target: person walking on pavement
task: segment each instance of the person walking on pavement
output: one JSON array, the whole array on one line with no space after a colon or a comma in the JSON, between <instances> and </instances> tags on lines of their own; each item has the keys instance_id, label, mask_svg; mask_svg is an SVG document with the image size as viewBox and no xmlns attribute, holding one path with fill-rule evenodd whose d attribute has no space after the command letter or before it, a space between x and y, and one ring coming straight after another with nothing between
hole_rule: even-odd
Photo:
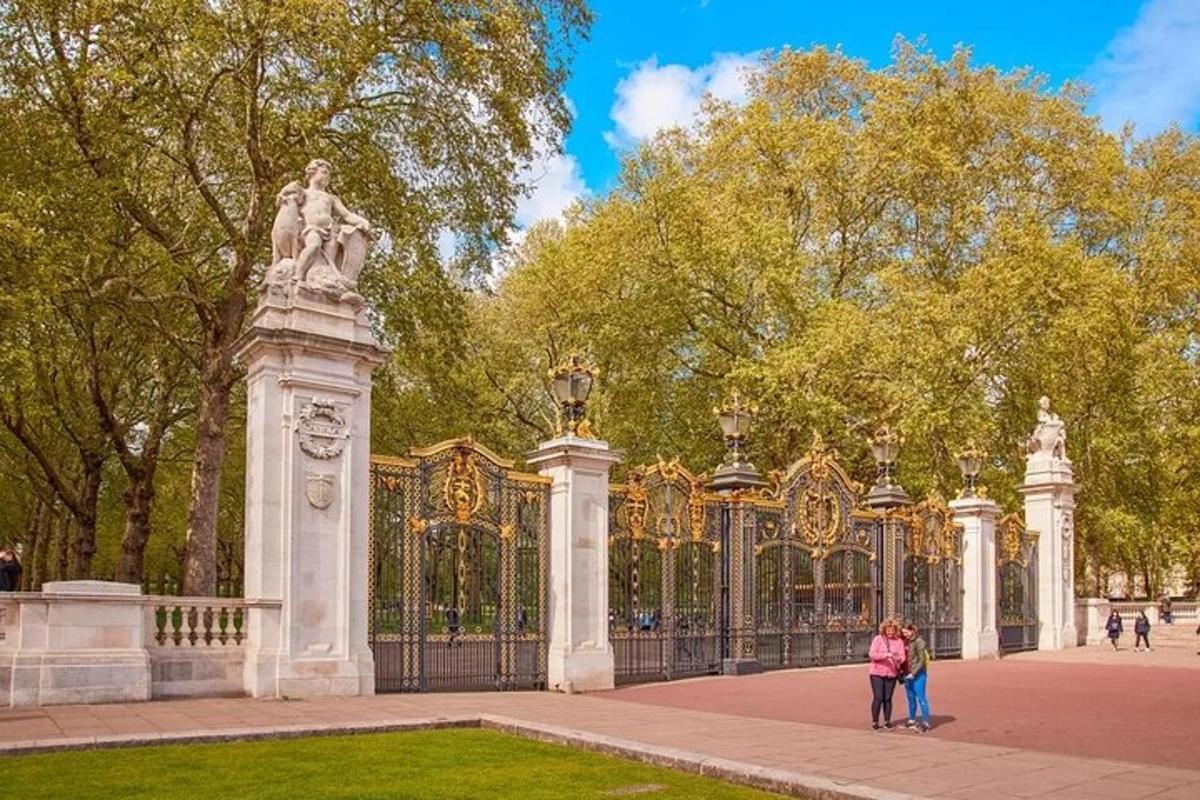
<instances>
[{"instance_id":1,"label":"person walking on pavement","mask_svg":"<svg viewBox=\"0 0 1200 800\"><path fill-rule=\"evenodd\" d=\"M1113 609L1110 614L1105 626L1108 637L1112 645L1114 651L1119 650L1118 641L1123 631L1122 618L1116 609Z\"/></svg>"},{"instance_id":2,"label":"person walking on pavement","mask_svg":"<svg viewBox=\"0 0 1200 800\"><path fill-rule=\"evenodd\" d=\"M1172 601L1170 595L1164 594L1159 605L1160 620L1165 624L1173 624Z\"/></svg>"},{"instance_id":3,"label":"person walking on pavement","mask_svg":"<svg viewBox=\"0 0 1200 800\"><path fill-rule=\"evenodd\" d=\"M904 674L904 663L906 656L906 649L896 620L888 618L879 625L879 633L872 641L869 651L870 662L869 677L872 693L872 730L880 730L880 714L882 710L883 720L882 729L892 730L892 699L899 675Z\"/></svg>"},{"instance_id":4,"label":"person walking on pavement","mask_svg":"<svg viewBox=\"0 0 1200 800\"><path fill-rule=\"evenodd\" d=\"M1142 643L1144 642L1146 651L1152 650L1148 639L1151 625L1145 612L1139 612L1137 619L1135 621L1135 651L1140 652Z\"/></svg>"},{"instance_id":5,"label":"person walking on pavement","mask_svg":"<svg viewBox=\"0 0 1200 800\"><path fill-rule=\"evenodd\" d=\"M902 627L902 633L907 645L907 654L908 674L904 680L907 708L907 719L906 728L924 733L930 729L930 715L927 691L928 666L930 658L929 651L926 643L920 635L917 626L913 624L908 624ZM917 717L918 706L921 718L918 726Z\"/></svg>"}]
</instances>

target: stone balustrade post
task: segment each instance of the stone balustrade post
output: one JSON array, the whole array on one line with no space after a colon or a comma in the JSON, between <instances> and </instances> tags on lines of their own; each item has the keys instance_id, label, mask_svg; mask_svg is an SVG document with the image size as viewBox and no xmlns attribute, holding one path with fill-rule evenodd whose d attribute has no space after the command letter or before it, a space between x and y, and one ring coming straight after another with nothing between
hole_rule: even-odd
<instances>
[{"instance_id":1,"label":"stone balustrade post","mask_svg":"<svg viewBox=\"0 0 1200 800\"><path fill-rule=\"evenodd\" d=\"M963 525L962 578L962 659L998 658L999 654L999 636L997 626L997 579L995 525L1001 509L994 501L985 497L960 497L948 504L952 511L954 522Z\"/></svg>"},{"instance_id":2,"label":"stone balustrade post","mask_svg":"<svg viewBox=\"0 0 1200 800\"><path fill-rule=\"evenodd\" d=\"M608 625L608 521L609 471L621 458L605 442L568 435L547 441L527 457L529 465L551 479L548 647L548 685L553 690L571 692L611 689L614 684L614 660Z\"/></svg>"}]
</instances>

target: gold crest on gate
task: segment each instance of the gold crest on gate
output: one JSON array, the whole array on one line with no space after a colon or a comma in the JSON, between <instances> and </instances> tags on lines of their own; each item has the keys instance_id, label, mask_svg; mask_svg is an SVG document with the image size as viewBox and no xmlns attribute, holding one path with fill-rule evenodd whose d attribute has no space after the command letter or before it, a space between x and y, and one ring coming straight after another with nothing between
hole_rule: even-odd
<instances>
[{"instance_id":1,"label":"gold crest on gate","mask_svg":"<svg viewBox=\"0 0 1200 800\"><path fill-rule=\"evenodd\" d=\"M308 502L315 508L323 510L329 507L332 503L335 495L334 476L330 474L306 473L305 478L305 492Z\"/></svg>"}]
</instances>

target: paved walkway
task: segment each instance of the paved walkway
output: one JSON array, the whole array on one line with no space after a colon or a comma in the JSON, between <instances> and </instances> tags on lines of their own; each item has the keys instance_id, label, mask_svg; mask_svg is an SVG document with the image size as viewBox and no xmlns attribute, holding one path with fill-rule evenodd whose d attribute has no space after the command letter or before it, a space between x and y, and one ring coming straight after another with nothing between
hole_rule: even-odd
<instances>
[{"instance_id":1,"label":"paved walkway","mask_svg":"<svg viewBox=\"0 0 1200 800\"><path fill-rule=\"evenodd\" d=\"M0 711L0 749L12 753L28 747L140 742L201 735L215 738L270 734L291 735L319 728L330 730L396 725L435 718L463 721L488 715L493 726L606 750L788 790L797 796L898 798L912 796L954 799L1026 797L1049 798L1154 798L1158 800L1194 800L1200 796L1200 771L1043 753L1009 747L966 743L898 731L885 733L625 702L593 696L569 696L546 693L482 694L484 693L281 701L214 699Z\"/></svg>"},{"instance_id":2,"label":"paved walkway","mask_svg":"<svg viewBox=\"0 0 1200 800\"><path fill-rule=\"evenodd\" d=\"M930 669L929 690L935 727L928 737L952 741L1024 749L1069 756L1110 758L1169 767L1200 770L1200 656L1186 652L1106 652L1098 647L1053 653L1032 653L984 662L934 661ZM709 678L638 686L600 695L608 699L782 721L791 721L861 730L869 723L869 693L865 665L847 667L783 671L753 676ZM897 686L894 717L903 720L906 710L903 688Z\"/></svg>"}]
</instances>

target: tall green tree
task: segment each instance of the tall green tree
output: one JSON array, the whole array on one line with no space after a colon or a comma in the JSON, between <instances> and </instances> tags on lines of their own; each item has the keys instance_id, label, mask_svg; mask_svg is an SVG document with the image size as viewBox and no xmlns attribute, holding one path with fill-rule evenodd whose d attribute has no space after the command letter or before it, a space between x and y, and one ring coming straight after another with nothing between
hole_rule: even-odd
<instances>
[{"instance_id":1,"label":"tall green tree","mask_svg":"<svg viewBox=\"0 0 1200 800\"><path fill-rule=\"evenodd\" d=\"M148 315L183 304L192 311L196 341L186 351L197 376L195 438L187 533L186 592L212 594L220 488L231 393L239 377L232 356L267 249L276 191L312 157L325 156L338 167L337 188L383 232L372 292L381 314L401 342L443 321L421 307L421 300L445 295L453 277L443 273L436 257L436 237L446 228L459 234L461 270L480 269L489 246L510 226L518 189L514 177L519 162L532 156L535 141L556 143L569 123L561 90L572 45L586 30L590 16L579 0L461 0L454 2L243 0L215 4L198 0L15 0L0 9L0 86L18 114L5 125L36 124L67 146L56 160L26 164L29 171L49 175L73 169L102 192L97 204L116 214L157 266L152 275L115 275L108 287L140 301ZM166 318L154 324L168 337L176 327Z\"/></svg>"},{"instance_id":2,"label":"tall green tree","mask_svg":"<svg viewBox=\"0 0 1200 800\"><path fill-rule=\"evenodd\" d=\"M523 450L547 430L544 367L570 347L587 347L604 374L594 405L600 431L635 462L676 453L700 469L717 463L721 446L710 408L733 385L755 399L761 411L750 452L763 468L783 467L804 452L815 430L833 441L861 476L870 474L866 437L882 422L899 426L907 435L900 476L913 494L959 482L954 454L972 437L992 453L984 479L1001 502L1014 507L1039 396L1047 394L1068 424L1079 484L1080 575L1088 558L1141 575L1155 591L1167 566L1187 557L1199 520L1189 493L1200 366L1195 312L1199 289L1200 142L1174 129L1144 142L1108 133L1086 112L1084 91L1071 85L1052 92L1033 75L974 66L965 48L946 60L901 41L882 71L825 48L769 54L749 77L745 103L707 102L695 126L663 132L627 154L617 187L568 216L565 227L533 231L493 296L479 298L472 311L471 360L444 380L464 387L425 420L443 433L473 416L500 446ZM398 403L419 403L430 387L417 381Z\"/></svg>"}]
</instances>

